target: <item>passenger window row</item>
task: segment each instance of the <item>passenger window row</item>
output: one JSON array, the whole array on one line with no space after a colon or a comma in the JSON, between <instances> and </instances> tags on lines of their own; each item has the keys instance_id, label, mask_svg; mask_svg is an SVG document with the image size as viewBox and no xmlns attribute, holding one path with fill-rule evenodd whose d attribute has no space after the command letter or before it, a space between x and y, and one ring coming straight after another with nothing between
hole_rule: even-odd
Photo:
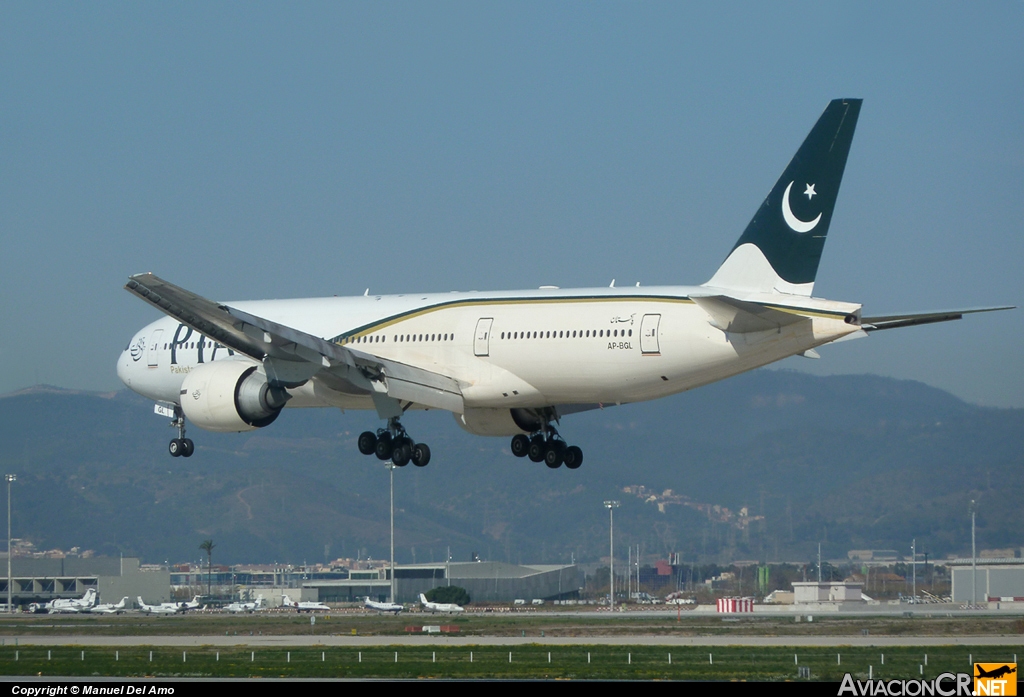
<instances>
[{"instance_id":1,"label":"passenger window row","mask_svg":"<svg viewBox=\"0 0 1024 697\"><path fill-rule=\"evenodd\" d=\"M225 347L219 345L212 341L205 340L200 342L186 342L177 346L181 349L208 348L213 348L216 346L223 348ZM168 350L172 344L166 341L163 345L163 350Z\"/></svg>"},{"instance_id":2,"label":"passenger window row","mask_svg":"<svg viewBox=\"0 0 1024 697\"><path fill-rule=\"evenodd\" d=\"M566 330L554 331L514 332L502 332L500 336L501 340L564 338L623 338L632 336L632 329L626 330L614 329L616 330L576 330L570 331Z\"/></svg>"},{"instance_id":3,"label":"passenger window row","mask_svg":"<svg viewBox=\"0 0 1024 697\"><path fill-rule=\"evenodd\" d=\"M393 343L416 342L430 342L443 341L447 342L454 341L454 334L411 334L393 335ZM357 337L348 337L341 340L341 344L360 343L380 343L386 341L386 336L382 334L376 334Z\"/></svg>"}]
</instances>

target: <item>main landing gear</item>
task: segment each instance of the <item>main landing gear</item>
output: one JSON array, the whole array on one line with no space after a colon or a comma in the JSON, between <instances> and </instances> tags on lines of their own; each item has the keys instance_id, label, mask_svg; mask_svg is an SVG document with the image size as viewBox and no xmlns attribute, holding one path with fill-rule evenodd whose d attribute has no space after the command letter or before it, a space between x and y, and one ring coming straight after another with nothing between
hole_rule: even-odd
<instances>
[{"instance_id":1,"label":"main landing gear","mask_svg":"<svg viewBox=\"0 0 1024 697\"><path fill-rule=\"evenodd\" d=\"M544 462L550 469L556 469L563 464L570 469L576 469L581 466L583 459L583 452L579 447L568 445L557 432L554 427L547 425L544 430L538 432L529 437L523 434L518 434L511 439L511 451L517 457L527 457L534 462Z\"/></svg>"},{"instance_id":2,"label":"main landing gear","mask_svg":"<svg viewBox=\"0 0 1024 697\"><path fill-rule=\"evenodd\" d=\"M175 407L175 418L171 421L170 426L178 429L178 437L170 441L168 448L170 455L174 457L191 457L194 451L194 444L192 440L185 437L185 421L183 413L179 407Z\"/></svg>"},{"instance_id":3,"label":"main landing gear","mask_svg":"<svg viewBox=\"0 0 1024 697\"><path fill-rule=\"evenodd\" d=\"M424 467L429 463L431 455L430 448L424 443L416 443L409 437L397 418L390 418L386 428L379 429L376 433L369 431L363 432L358 439L358 447L361 453L365 455L375 454L379 460L385 461L390 459L396 467L404 467L411 461L416 467Z\"/></svg>"}]
</instances>

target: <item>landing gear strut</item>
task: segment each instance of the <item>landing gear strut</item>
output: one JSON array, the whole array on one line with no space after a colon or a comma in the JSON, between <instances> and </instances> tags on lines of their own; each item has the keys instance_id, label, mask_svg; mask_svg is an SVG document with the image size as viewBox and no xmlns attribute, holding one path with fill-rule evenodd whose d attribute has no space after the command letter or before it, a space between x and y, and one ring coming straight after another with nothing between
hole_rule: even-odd
<instances>
[{"instance_id":1,"label":"landing gear strut","mask_svg":"<svg viewBox=\"0 0 1024 697\"><path fill-rule=\"evenodd\" d=\"M176 406L174 410L175 418L171 421L170 426L178 429L178 437L170 441L168 448L169 452L172 457L191 457L194 451L194 444L192 440L185 437L185 422L184 415L180 407Z\"/></svg>"},{"instance_id":2,"label":"landing gear strut","mask_svg":"<svg viewBox=\"0 0 1024 697\"><path fill-rule=\"evenodd\" d=\"M363 432L358 439L358 447L361 453L365 455L375 454L379 460L385 461L390 459L396 467L404 467L411 461L416 467L424 467L429 463L431 455L430 448L424 443L415 443L409 436L397 418L390 418L387 427L380 429L375 433L371 431Z\"/></svg>"},{"instance_id":3,"label":"landing gear strut","mask_svg":"<svg viewBox=\"0 0 1024 697\"><path fill-rule=\"evenodd\" d=\"M578 469L583 462L583 452L578 446L569 446L549 422L544 428L528 437L524 434L518 434L511 439L511 451L517 457L527 457L534 462L544 462L550 469L556 469L564 463L568 469Z\"/></svg>"}]
</instances>

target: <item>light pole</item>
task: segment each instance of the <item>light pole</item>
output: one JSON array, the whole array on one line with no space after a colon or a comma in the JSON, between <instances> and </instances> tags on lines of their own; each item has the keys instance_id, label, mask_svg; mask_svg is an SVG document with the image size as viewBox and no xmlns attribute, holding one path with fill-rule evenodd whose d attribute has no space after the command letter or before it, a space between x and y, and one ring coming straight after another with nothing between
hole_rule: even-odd
<instances>
[{"instance_id":1,"label":"light pole","mask_svg":"<svg viewBox=\"0 0 1024 697\"><path fill-rule=\"evenodd\" d=\"M12 555L11 548L11 541L12 537L11 530L11 492L12 484L16 479L16 474L6 474L5 478L8 484L8 493L7 520L8 524L7 549L7 609L9 614L13 613L12 600L12 566L11 559Z\"/></svg>"},{"instance_id":2,"label":"light pole","mask_svg":"<svg viewBox=\"0 0 1024 697\"><path fill-rule=\"evenodd\" d=\"M395 604L395 591L396 585L395 576L394 553L394 472L395 466L393 462L389 460L385 465L389 471L390 485L390 597L390 602Z\"/></svg>"},{"instance_id":3,"label":"light pole","mask_svg":"<svg viewBox=\"0 0 1024 697\"><path fill-rule=\"evenodd\" d=\"M917 600L916 591L916 566L917 562L916 543L916 538L913 538L911 547L912 555L912 598L911 602L916 604Z\"/></svg>"},{"instance_id":4,"label":"light pole","mask_svg":"<svg viewBox=\"0 0 1024 697\"><path fill-rule=\"evenodd\" d=\"M610 611L614 611L614 538L613 515L614 509L620 506L620 502L613 500L606 500L603 505L609 510L610 530Z\"/></svg>"},{"instance_id":5,"label":"light pole","mask_svg":"<svg viewBox=\"0 0 1024 697\"><path fill-rule=\"evenodd\" d=\"M970 508L972 524L972 599L969 607L973 610L977 597L976 591L977 585L977 561L975 537L975 525L976 511L975 500L970 500Z\"/></svg>"}]
</instances>

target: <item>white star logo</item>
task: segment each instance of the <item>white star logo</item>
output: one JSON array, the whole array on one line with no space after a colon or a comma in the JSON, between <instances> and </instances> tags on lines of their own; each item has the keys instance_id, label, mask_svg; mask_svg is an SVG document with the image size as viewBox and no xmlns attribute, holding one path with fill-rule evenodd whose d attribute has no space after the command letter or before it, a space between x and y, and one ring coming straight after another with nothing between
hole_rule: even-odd
<instances>
[{"instance_id":1,"label":"white star logo","mask_svg":"<svg viewBox=\"0 0 1024 697\"><path fill-rule=\"evenodd\" d=\"M810 201L817 192L814 190L815 184L807 184L804 194L807 195Z\"/></svg>"}]
</instances>

